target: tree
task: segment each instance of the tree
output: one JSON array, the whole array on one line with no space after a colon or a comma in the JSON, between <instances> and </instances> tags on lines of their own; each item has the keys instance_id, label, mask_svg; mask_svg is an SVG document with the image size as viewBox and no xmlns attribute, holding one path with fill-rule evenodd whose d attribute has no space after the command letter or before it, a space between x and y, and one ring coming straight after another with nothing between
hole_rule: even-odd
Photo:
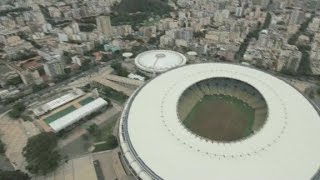
<instances>
[{"instance_id":1,"label":"tree","mask_svg":"<svg viewBox=\"0 0 320 180\"><path fill-rule=\"evenodd\" d=\"M48 87L48 84L42 83L43 84L34 85L32 86L32 90L34 93L42 90Z\"/></svg>"},{"instance_id":2,"label":"tree","mask_svg":"<svg viewBox=\"0 0 320 180\"><path fill-rule=\"evenodd\" d=\"M198 32L194 32L194 37L197 38L204 38L206 33L202 31L196 31Z\"/></svg>"},{"instance_id":3,"label":"tree","mask_svg":"<svg viewBox=\"0 0 320 180\"><path fill-rule=\"evenodd\" d=\"M48 133L44 132L39 134L28 139L27 145L24 147L23 152L24 157L25 157L28 164L26 168L30 173L44 175L53 171L57 168L61 159L60 155L56 149L57 143L57 138L53 132Z\"/></svg>"},{"instance_id":4,"label":"tree","mask_svg":"<svg viewBox=\"0 0 320 180\"><path fill-rule=\"evenodd\" d=\"M150 44L157 44L158 41L156 37L151 37L148 42Z\"/></svg>"},{"instance_id":5,"label":"tree","mask_svg":"<svg viewBox=\"0 0 320 180\"><path fill-rule=\"evenodd\" d=\"M28 180L31 178L28 176L29 175L18 170L14 171L1 171L0 169L0 179L3 180Z\"/></svg>"},{"instance_id":6,"label":"tree","mask_svg":"<svg viewBox=\"0 0 320 180\"><path fill-rule=\"evenodd\" d=\"M5 152L5 145L0 139L0 154L6 153Z\"/></svg>"},{"instance_id":7,"label":"tree","mask_svg":"<svg viewBox=\"0 0 320 180\"><path fill-rule=\"evenodd\" d=\"M310 64L310 56L308 52L307 51L303 51L302 54L302 56L300 64L298 69L298 73L304 75L308 75L312 73L311 67Z\"/></svg>"},{"instance_id":8,"label":"tree","mask_svg":"<svg viewBox=\"0 0 320 180\"><path fill-rule=\"evenodd\" d=\"M320 94L320 89L319 87L316 91L319 96Z\"/></svg>"},{"instance_id":9,"label":"tree","mask_svg":"<svg viewBox=\"0 0 320 180\"><path fill-rule=\"evenodd\" d=\"M109 135L110 136L107 136L106 140L107 146L110 148L108 149L112 149L118 146L118 142L116 137L113 135Z\"/></svg>"},{"instance_id":10,"label":"tree","mask_svg":"<svg viewBox=\"0 0 320 180\"><path fill-rule=\"evenodd\" d=\"M111 63L111 67L115 70L117 70L121 68L121 63L116 61L115 61Z\"/></svg>"},{"instance_id":11,"label":"tree","mask_svg":"<svg viewBox=\"0 0 320 180\"><path fill-rule=\"evenodd\" d=\"M95 136L98 131L98 126L95 124L90 125L87 129L87 130L91 135Z\"/></svg>"},{"instance_id":12,"label":"tree","mask_svg":"<svg viewBox=\"0 0 320 180\"><path fill-rule=\"evenodd\" d=\"M91 32L96 29L96 26L93 24L87 24L83 25L79 25L79 28L81 32Z\"/></svg>"},{"instance_id":13,"label":"tree","mask_svg":"<svg viewBox=\"0 0 320 180\"><path fill-rule=\"evenodd\" d=\"M268 12L266 18L262 27L262 29L268 29L269 26L271 22L272 18L271 14Z\"/></svg>"},{"instance_id":14,"label":"tree","mask_svg":"<svg viewBox=\"0 0 320 180\"><path fill-rule=\"evenodd\" d=\"M293 45L295 45L296 41L297 41L300 35L300 33L298 32L294 34L288 39L288 44Z\"/></svg>"},{"instance_id":15,"label":"tree","mask_svg":"<svg viewBox=\"0 0 320 180\"><path fill-rule=\"evenodd\" d=\"M25 103L19 102L13 106L11 111L9 112L9 116L12 118L19 118L23 112L26 108L24 104Z\"/></svg>"},{"instance_id":16,"label":"tree","mask_svg":"<svg viewBox=\"0 0 320 180\"><path fill-rule=\"evenodd\" d=\"M15 76L17 77L14 77L6 81L6 85L11 86L9 85L13 85L14 86L22 83L22 78L21 80L20 76Z\"/></svg>"},{"instance_id":17,"label":"tree","mask_svg":"<svg viewBox=\"0 0 320 180\"><path fill-rule=\"evenodd\" d=\"M116 74L120 76L127 77L129 73L127 70L128 69L123 68L120 62L116 61L114 62L112 62L111 67L115 70Z\"/></svg>"}]
</instances>

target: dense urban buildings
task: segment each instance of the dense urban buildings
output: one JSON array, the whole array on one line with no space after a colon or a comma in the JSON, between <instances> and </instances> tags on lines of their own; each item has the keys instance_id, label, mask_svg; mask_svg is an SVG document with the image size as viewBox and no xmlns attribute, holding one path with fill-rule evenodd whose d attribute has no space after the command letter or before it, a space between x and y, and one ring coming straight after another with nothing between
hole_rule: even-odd
<instances>
[{"instance_id":1,"label":"dense urban buildings","mask_svg":"<svg viewBox=\"0 0 320 180\"><path fill-rule=\"evenodd\" d=\"M320 179L320 173L316 174L320 163L314 151L318 151L316 113L320 104L320 0L314 0L94 0L1 0L0 5L0 179L14 179L15 175L25 179L31 178L36 180L59 179L93 180L106 179L213 179ZM225 173L227 168L235 169L234 173ZM268 140L267 147L260 145ZM177 137L175 133L185 135ZM241 143L249 145L242 147ZM297 126L301 128L298 133Z\"/></svg>"}]
</instances>

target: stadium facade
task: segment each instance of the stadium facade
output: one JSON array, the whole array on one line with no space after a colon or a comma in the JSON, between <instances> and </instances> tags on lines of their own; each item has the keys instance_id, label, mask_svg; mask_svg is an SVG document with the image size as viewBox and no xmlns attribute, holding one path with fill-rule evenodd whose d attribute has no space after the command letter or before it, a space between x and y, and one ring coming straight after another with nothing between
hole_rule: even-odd
<instances>
[{"instance_id":1,"label":"stadium facade","mask_svg":"<svg viewBox=\"0 0 320 180\"><path fill-rule=\"evenodd\" d=\"M137 179L164 179L173 180L182 179L186 180L203 179L267 179L279 179L304 180L317 178L320 165L320 143L317 138L320 137L320 121L319 114L311 103L297 90L285 82L267 73L251 68L243 66L219 63L206 63L176 68L158 76L141 87L129 98L121 117L119 129L119 138L121 150L121 157L125 166L127 166ZM263 125L250 136L235 141L223 142L204 138L185 128L181 122L179 112L179 105L181 97L187 89L202 81L215 78L225 78L246 83L256 89L263 98L265 112ZM216 93L229 93L228 88L217 88Z\"/></svg>"}]
</instances>

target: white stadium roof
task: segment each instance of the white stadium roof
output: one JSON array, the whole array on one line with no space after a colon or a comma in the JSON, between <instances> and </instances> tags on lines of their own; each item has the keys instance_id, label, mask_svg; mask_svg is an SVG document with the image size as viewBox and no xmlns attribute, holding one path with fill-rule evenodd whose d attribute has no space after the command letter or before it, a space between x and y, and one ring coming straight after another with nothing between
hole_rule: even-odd
<instances>
[{"instance_id":1,"label":"white stadium roof","mask_svg":"<svg viewBox=\"0 0 320 180\"><path fill-rule=\"evenodd\" d=\"M249 180L309 180L317 173L320 166L320 119L318 113L306 98L294 88L278 78L258 70L242 66L217 63L209 63L186 66L172 70L157 77L143 86L129 100L122 116L119 130L121 148L135 158L133 162L131 158L130 164L135 164L132 168L140 173L144 173L144 179L149 179L184 180L207 179L232 180L244 179ZM243 140L227 143L204 140L185 129L178 118L177 111L177 105L179 98L186 88L199 81L216 77L221 77L237 79L252 85L264 96L268 106L268 117L265 124L259 132ZM134 161L141 167L137 168Z\"/></svg>"},{"instance_id":2,"label":"white stadium roof","mask_svg":"<svg viewBox=\"0 0 320 180\"><path fill-rule=\"evenodd\" d=\"M107 105L108 104L104 99L100 98L97 99L79 108L60 118L50 123L49 126L55 131L53 132L58 132L63 129L71 125L85 117L94 112Z\"/></svg>"},{"instance_id":3,"label":"white stadium roof","mask_svg":"<svg viewBox=\"0 0 320 180\"><path fill-rule=\"evenodd\" d=\"M134 54L130 52L125 52L121 55L124 57L128 58L132 56Z\"/></svg>"},{"instance_id":4,"label":"white stadium roof","mask_svg":"<svg viewBox=\"0 0 320 180\"><path fill-rule=\"evenodd\" d=\"M149 72L153 72L160 73L168 70L172 68L186 64L186 57L182 54L174 51L168 50L151 50L139 54L135 59L135 62L136 66L142 70Z\"/></svg>"}]
</instances>

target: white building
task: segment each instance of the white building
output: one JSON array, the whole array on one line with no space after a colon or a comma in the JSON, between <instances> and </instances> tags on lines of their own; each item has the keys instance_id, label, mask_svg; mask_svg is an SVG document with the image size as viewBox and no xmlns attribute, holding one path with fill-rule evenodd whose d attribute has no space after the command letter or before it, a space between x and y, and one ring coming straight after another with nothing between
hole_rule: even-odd
<instances>
[{"instance_id":1,"label":"white building","mask_svg":"<svg viewBox=\"0 0 320 180\"><path fill-rule=\"evenodd\" d=\"M135 64L139 70L141 72L148 76L154 76L168 70L176 67L185 65L187 60L185 56L182 54L174 51L168 50L151 50L139 54L135 59Z\"/></svg>"},{"instance_id":2,"label":"white building","mask_svg":"<svg viewBox=\"0 0 320 180\"><path fill-rule=\"evenodd\" d=\"M103 36L107 38L111 38L113 33L112 30L111 21L109 16L99 16L96 18L97 28L98 32L102 34Z\"/></svg>"},{"instance_id":3,"label":"white building","mask_svg":"<svg viewBox=\"0 0 320 180\"><path fill-rule=\"evenodd\" d=\"M34 109L33 108L33 112L36 116L40 116L61 106L84 95L84 92L79 89L76 89L76 90L60 97L38 107Z\"/></svg>"},{"instance_id":4,"label":"white building","mask_svg":"<svg viewBox=\"0 0 320 180\"><path fill-rule=\"evenodd\" d=\"M319 167L320 159L320 142L313 137L320 137L320 120L319 115L312 103L297 90L284 81L264 72L246 66L218 63L205 63L186 66L169 71L158 76L136 91L128 100L121 116L119 128L119 137L121 153L124 163L137 179L148 180L155 179L186 180L207 179L240 180L244 179L253 180L309 180L320 175ZM181 96L188 88L197 83L212 78L220 78L222 77L240 81L250 85L262 95L267 105L268 113L266 121L262 128L250 136L240 140L231 142L224 141L220 142L204 138L187 129L182 123L177 113L177 105L180 101ZM228 88L221 87L220 92L228 93ZM203 88L202 92L209 88Z\"/></svg>"},{"instance_id":5,"label":"white building","mask_svg":"<svg viewBox=\"0 0 320 180\"><path fill-rule=\"evenodd\" d=\"M83 106L56 120L48 124L53 130L54 132L58 132L71 125L75 123L89 115L102 109L102 108L107 106L108 104L104 99L100 98L97 99Z\"/></svg>"}]
</instances>

